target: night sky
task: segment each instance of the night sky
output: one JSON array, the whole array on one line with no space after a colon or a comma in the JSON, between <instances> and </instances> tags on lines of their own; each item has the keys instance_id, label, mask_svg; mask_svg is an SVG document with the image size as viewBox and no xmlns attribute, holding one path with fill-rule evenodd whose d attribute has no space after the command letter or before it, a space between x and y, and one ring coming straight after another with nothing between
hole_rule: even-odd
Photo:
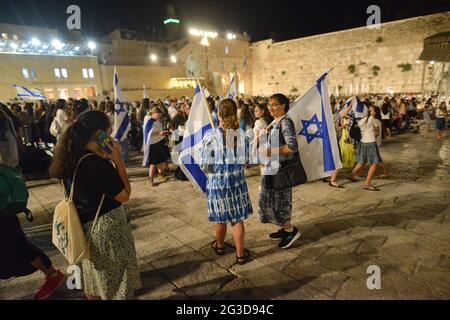
<instances>
[{"instance_id":1,"label":"night sky","mask_svg":"<svg viewBox=\"0 0 450 320\"><path fill-rule=\"evenodd\" d=\"M167 3L174 4L183 23L183 29L190 27L209 28L215 31L248 31L252 42L269 38L271 32L277 32L289 38L293 38L363 26L367 19L366 8L372 4L380 5L383 22L446 11L450 11L450 0L428 0L354 1L344 0L336 1L300 0L294 1L282 0L274 1L258 0L170 0L166 1L142 0L107 1L101 0L78 1L74 0L2 0L0 7L0 22L52 27L63 31L67 17L66 8L71 4L79 4L82 14L82 30L85 35L98 38L106 34L111 27L111 23L118 22L121 27L139 31L161 29Z\"/></svg>"}]
</instances>

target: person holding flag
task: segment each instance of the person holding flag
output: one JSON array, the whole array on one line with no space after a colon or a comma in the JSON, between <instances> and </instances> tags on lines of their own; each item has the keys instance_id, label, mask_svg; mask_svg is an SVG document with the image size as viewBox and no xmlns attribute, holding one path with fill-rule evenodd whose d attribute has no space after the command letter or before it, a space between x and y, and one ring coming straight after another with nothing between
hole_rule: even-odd
<instances>
[{"instance_id":1,"label":"person holding flag","mask_svg":"<svg viewBox=\"0 0 450 320\"><path fill-rule=\"evenodd\" d=\"M292 188L288 187L278 190L273 189L270 183L270 175L264 175L262 179L260 196L259 201L259 218L262 223L271 223L282 227L278 231L270 234L269 237L273 240L279 240L278 248L287 249L300 237L301 233L298 229L291 224L292 212ZM293 159L298 151L297 135L293 120L286 114L289 110L289 100L284 94L275 94L270 97L268 107L270 113L274 120L273 127L270 133L270 140L272 148L260 148L260 153L262 157L272 157L272 153L278 153L280 164Z\"/></svg>"},{"instance_id":2,"label":"person holding flag","mask_svg":"<svg viewBox=\"0 0 450 320\"><path fill-rule=\"evenodd\" d=\"M248 262L249 256L249 251L244 249L244 237L245 231L244 222L253 212L244 173L245 156L243 139L236 139L235 131L239 129L239 122L237 116L237 105L232 99L225 99L220 102L218 115L219 119L219 127L208 131L205 135L202 142L202 155L201 168L207 174L206 191L208 211L208 220L215 223L216 240L210 244L217 255L225 255L225 249L224 243L227 231L227 224L231 223L236 249L236 263L242 265Z\"/></svg>"},{"instance_id":3,"label":"person holding flag","mask_svg":"<svg viewBox=\"0 0 450 320\"><path fill-rule=\"evenodd\" d=\"M131 123L129 117L122 94L121 87L120 89L118 74L115 66L114 69L114 76L113 83L115 99L114 104L114 127L113 136L121 145L122 153L122 157L126 165L127 165L129 161L128 156L128 134L131 128Z\"/></svg>"},{"instance_id":4,"label":"person holding flag","mask_svg":"<svg viewBox=\"0 0 450 320\"><path fill-rule=\"evenodd\" d=\"M149 166L149 177L151 186L156 186L160 183L164 182L167 180L164 174L165 163L170 156L167 151L164 137L168 135L169 131L163 131L163 127L160 121L163 112L155 105L150 111L148 116L145 116L143 128L144 133L143 136L143 152L144 150L143 166L145 167ZM159 181L155 183L154 177L157 168L160 177Z\"/></svg>"}]
</instances>

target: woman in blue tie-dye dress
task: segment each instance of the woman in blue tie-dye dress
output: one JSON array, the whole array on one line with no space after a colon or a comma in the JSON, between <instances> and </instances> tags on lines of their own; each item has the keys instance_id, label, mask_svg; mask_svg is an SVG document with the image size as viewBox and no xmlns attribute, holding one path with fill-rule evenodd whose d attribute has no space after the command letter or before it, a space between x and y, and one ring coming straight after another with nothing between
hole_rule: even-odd
<instances>
[{"instance_id":1,"label":"woman in blue tie-dye dress","mask_svg":"<svg viewBox=\"0 0 450 320\"><path fill-rule=\"evenodd\" d=\"M216 239L211 245L217 255L223 255L225 251L224 243L227 230L227 224L231 222L236 248L236 263L245 264L249 257L248 251L244 249L244 222L253 212L244 174L245 158L244 150L238 147L235 139L226 139L226 134L233 134L233 130L239 130L239 122L237 116L237 107L234 101L230 99L221 100L218 114L220 123L218 128L209 131L203 139L201 168L206 172L208 177L206 191L209 221L215 222Z\"/></svg>"}]
</instances>

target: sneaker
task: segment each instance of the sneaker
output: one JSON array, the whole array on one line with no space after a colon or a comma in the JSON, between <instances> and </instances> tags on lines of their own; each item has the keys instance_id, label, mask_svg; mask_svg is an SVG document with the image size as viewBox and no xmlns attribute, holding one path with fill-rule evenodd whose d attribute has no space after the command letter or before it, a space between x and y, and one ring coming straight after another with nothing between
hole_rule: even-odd
<instances>
[{"instance_id":1,"label":"sneaker","mask_svg":"<svg viewBox=\"0 0 450 320\"><path fill-rule=\"evenodd\" d=\"M44 284L34 296L34 300L42 300L47 298L52 295L59 286L64 282L65 278L65 274L59 270L57 270L57 275L53 277L47 278L45 283Z\"/></svg>"},{"instance_id":2,"label":"sneaker","mask_svg":"<svg viewBox=\"0 0 450 320\"><path fill-rule=\"evenodd\" d=\"M278 247L283 249L287 249L300 237L301 233L298 229L294 227L294 230L290 233L286 232L288 235L281 240L278 245Z\"/></svg>"},{"instance_id":3,"label":"sneaker","mask_svg":"<svg viewBox=\"0 0 450 320\"><path fill-rule=\"evenodd\" d=\"M287 232L282 228L275 232L270 234L269 237L269 238L273 240L277 240L282 239L288 236L290 234Z\"/></svg>"}]
</instances>

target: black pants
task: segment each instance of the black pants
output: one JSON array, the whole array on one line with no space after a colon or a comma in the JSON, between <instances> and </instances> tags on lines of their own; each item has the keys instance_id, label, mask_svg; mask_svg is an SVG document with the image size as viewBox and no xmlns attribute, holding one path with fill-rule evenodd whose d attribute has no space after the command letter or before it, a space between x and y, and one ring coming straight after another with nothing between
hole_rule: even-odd
<instances>
[{"instance_id":1,"label":"black pants","mask_svg":"<svg viewBox=\"0 0 450 320\"><path fill-rule=\"evenodd\" d=\"M29 275L38 270L30 264L39 257L46 268L50 268L52 264L48 256L38 248L28 241L23 232L19 221L17 215L9 215L5 216L0 216L0 279L7 279L13 277Z\"/></svg>"}]
</instances>

